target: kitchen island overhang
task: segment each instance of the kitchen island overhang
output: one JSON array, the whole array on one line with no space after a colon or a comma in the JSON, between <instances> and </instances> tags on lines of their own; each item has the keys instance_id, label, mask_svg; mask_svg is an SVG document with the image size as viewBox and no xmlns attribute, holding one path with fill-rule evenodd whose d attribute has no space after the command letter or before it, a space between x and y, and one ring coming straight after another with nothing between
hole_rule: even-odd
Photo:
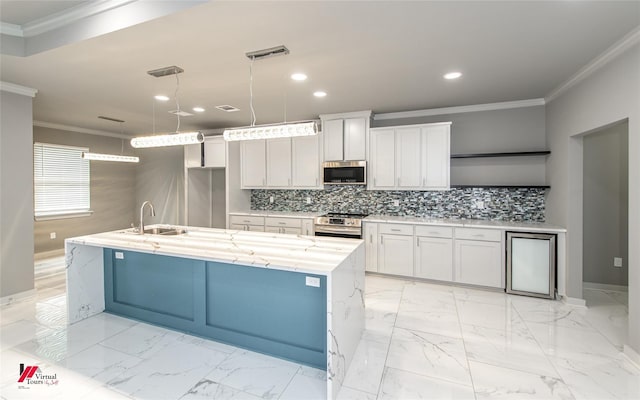
<instances>
[{"instance_id":1,"label":"kitchen island overhang","mask_svg":"<svg viewBox=\"0 0 640 400\"><path fill-rule=\"evenodd\" d=\"M67 239L65 243L67 258L67 301L70 324L106 310L138 319L226 342L234 332L248 340L235 345L312 365L317 364L317 356L322 350L327 374L327 397L333 399L337 395L364 328L364 244L361 240L315 237L189 227L178 227L187 230L186 234L173 236L151 235L137 235L128 230L109 232ZM292 315L304 316L305 306L315 314L323 313L323 322L311 317L291 329L295 332L279 331L284 336L279 338L277 329L266 329L255 336L251 329L251 318L231 318L231 314L251 310L265 313L270 307L283 310L273 313L278 325L286 329L286 307L291 304ZM166 310L151 301L155 288L164 288L155 293L168 293L178 299ZM156 275L178 276L169 286ZM317 336L320 325L323 348L319 349ZM174 326L165 322L170 318L183 324ZM266 350L252 344L269 343ZM148 280L144 280L154 271L162 271ZM251 286L257 298L242 298L243 294L252 297ZM188 277L176 274L186 270ZM208 335L215 331L224 335ZM311 359L304 355L305 347ZM237 310L234 304L243 303Z\"/></svg>"}]
</instances>

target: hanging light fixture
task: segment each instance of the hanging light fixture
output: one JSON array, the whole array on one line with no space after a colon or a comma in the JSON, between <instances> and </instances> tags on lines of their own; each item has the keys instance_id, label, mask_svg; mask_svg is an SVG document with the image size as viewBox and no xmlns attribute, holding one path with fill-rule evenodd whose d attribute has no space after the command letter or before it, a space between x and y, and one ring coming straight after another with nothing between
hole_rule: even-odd
<instances>
[{"instance_id":1,"label":"hanging light fixture","mask_svg":"<svg viewBox=\"0 0 640 400\"><path fill-rule=\"evenodd\" d=\"M113 154L108 154L88 152L82 152L82 158L87 160L98 161L123 162L136 163L140 162L139 161L139 157L133 156L123 156L124 148L124 139L121 139L121 155ZM109 117L99 116L98 118L112 121L120 123L120 128L121 136L123 133L123 125L122 125L125 121Z\"/></svg>"},{"instance_id":2,"label":"hanging light fixture","mask_svg":"<svg viewBox=\"0 0 640 400\"><path fill-rule=\"evenodd\" d=\"M286 113L285 116L285 123L281 124L259 125L255 125L256 119L253 104L253 62L257 59L261 59L274 56L288 54L289 50L284 46L277 46L277 47L245 53L250 60L250 83L249 87L250 91L250 100L251 122L250 126L246 127L227 129L223 132L223 136L226 141L253 140L279 138L301 136L309 136L318 134L318 125L316 121L303 121L286 123Z\"/></svg>"},{"instance_id":3,"label":"hanging light fixture","mask_svg":"<svg viewBox=\"0 0 640 400\"><path fill-rule=\"evenodd\" d=\"M176 102L176 109L174 113L177 117L177 125L175 133L159 135L155 135L155 104L154 107L154 134L149 136L138 137L131 139L131 146L135 148L145 148L158 147L175 146L204 143L204 135L199 131L179 133L180 125L180 119L181 113L178 95L179 87L179 74L185 71L182 68L175 66L168 67L146 72L155 77L160 77L170 75L175 75L176 79L176 89L174 95Z\"/></svg>"}]
</instances>

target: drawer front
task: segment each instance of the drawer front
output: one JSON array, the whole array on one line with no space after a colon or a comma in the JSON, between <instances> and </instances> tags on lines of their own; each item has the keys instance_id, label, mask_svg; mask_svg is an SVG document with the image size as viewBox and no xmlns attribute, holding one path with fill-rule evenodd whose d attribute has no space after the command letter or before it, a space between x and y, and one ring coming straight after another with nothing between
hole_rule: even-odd
<instances>
[{"instance_id":1,"label":"drawer front","mask_svg":"<svg viewBox=\"0 0 640 400\"><path fill-rule=\"evenodd\" d=\"M410 235L413 235L413 225L395 224L379 224L379 233L384 234Z\"/></svg>"},{"instance_id":2,"label":"drawer front","mask_svg":"<svg viewBox=\"0 0 640 400\"><path fill-rule=\"evenodd\" d=\"M292 218L270 217L266 217L265 220L265 226L280 227L301 228L301 220L297 218Z\"/></svg>"},{"instance_id":3,"label":"drawer front","mask_svg":"<svg viewBox=\"0 0 640 400\"><path fill-rule=\"evenodd\" d=\"M442 238L453 238L453 228L449 227L433 226L415 226L415 232L417 236L431 237Z\"/></svg>"},{"instance_id":4,"label":"drawer front","mask_svg":"<svg viewBox=\"0 0 640 400\"><path fill-rule=\"evenodd\" d=\"M500 230L487 229L465 228L455 228L455 238L457 239L474 240L483 241L502 242L502 231Z\"/></svg>"},{"instance_id":5,"label":"drawer front","mask_svg":"<svg viewBox=\"0 0 640 400\"><path fill-rule=\"evenodd\" d=\"M230 215L230 224L253 225L264 225L265 219L266 218L258 216L240 215Z\"/></svg>"}]
</instances>

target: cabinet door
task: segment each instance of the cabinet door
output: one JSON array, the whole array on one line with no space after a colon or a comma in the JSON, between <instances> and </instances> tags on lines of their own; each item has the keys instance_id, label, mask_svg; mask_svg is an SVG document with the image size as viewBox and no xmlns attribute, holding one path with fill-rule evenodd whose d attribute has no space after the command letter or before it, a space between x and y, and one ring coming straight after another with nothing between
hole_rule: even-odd
<instances>
[{"instance_id":1,"label":"cabinet door","mask_svg":"<svg viewBox=\"0 0 640 400\"><path fill-rule=\"evenodd\" d=\"M422 128L422 152L423 156L422 171L423 180L422 187L433 189L448 189L450 185L450 126L435 126Z\"/></svg>"},{"instance_id":2,"label":"cabinet door","mask_svg":"<svg viewBox=\"0 0 640 400\"><path fill-rule=\"evenodd\" d=\"M364 229L365 251L365 270L367 271L378 272L378 260L378 224L370 223L365 223Z\"/></svg>"},{"instance_id":3,"label":"cabinet door","mask_svg":"<svg viewBox=\"0 0 640 400\"><path fill-rule=\"evenodd\" d=\"M292 138L292 188L314 188L319 186L320 167L319 148L319 136L315 135L314 136L296 137Z\"/></svg>"},{"instance_id":4,"label":"cabinet door","mask_svg":"<svg viewBox=\"0 0 640 400\"><path fill-rule=\"evenodd\" d=\"M395 186L395 137L394 129L377 130L371 132L371 154L369 166L370 174L369 184L371 188L378 189L393 189Z\"/></svg>"},{"instance_id":5,"label":"cabinet door","mask_svg":"<svg viewBox=\"0 0 640 400\"><path fill-rule=\"evenodd\" d=\"M397 275L409 276L413 276L413 236L386 234L380 234L380 244L378 256L378 268L379 272Z\"/></svg>"},{"instance_id":6,"label":"cabinet door","mask_svg":"<svg viewBox=\"0 0 640 400\"><path fill-rule=\"evenodd\" d=\"M280 139L270 139L266 141L267 151L267 187L287 187L291 186L291 138L284 138Z\"/></svg>"},{"instance_id":7,"label":"cabinet door","mask_svg":"<svg viewBox=\"0 0 640 400\"><path fill-rule=\"evenodd\" d=\"M344 160L350 160L354 161L366 159L366 118L351 118L344 120Z\"/></svg>"},{"instance_id":8,"label":"cabinet door","mask_svg":"<svg viewBox=\"0 0 640 400\"><path fill-rule=\"evenodd\" d=\"M343 160L343 119L338 119L334 120L323 121L323 127L322 127L324 139L324 161L338 161Z\"/></svg>"},{"instance_id":9,"label":"cabinet door","mask_svg":"<svg viewBox=\"0 0 640 400\"><path fill-rule=\"evenodd\" d=\"M186 168L202 167L202 155L201 144L193 144L191 145L184 145L184 163Z\"/></svg>"},{"instance_id":10,"label":"cabinet door","mask_svg":"<svg viewBox=\"0 0 640 400\"><path fill-rule=\"evenodd\" d=\"M453 281L453 240L446 238L439 238L416 236L415 263L415 276L430 279L450 282Z\"/></svg>"},{"instance_id":11,"label":"cabinet door","mask_svg":"<svg viewBox=\"0 0 640 400\"><path fill-rule=\"evenodd\" d=\"M492 287L504 287L502 277L502 254L500 242L491 242L464 240L455 240L455 274L454 278L456 282Z\"/></svg>"},{"instance_id":12,"label":"cabinet door","mask_svg":"<svg viewBox=\"0 0 640 400\"><path fill-rule=\"evenodd\" d=\"M204 167L215 168L224 168L226 165L226 154L225 143L224 138L220 136L205 138L204 147Z\"/></svg>"},{"instance_id":13,"label":"cabinet door","mask_svg":"<svg viewBox=\"0 0 640 400\"><path fill-rule=\"evenodd\" d=\"M302 234L305 235L310 236L314 236L315 232L314 231L314 223L313 219L302 219L301 224L302 222Z\"/></svg>"},{"instance_id":14,"label":"cabinet door","mask_svg":"<svg viewBox=\"0 0 640 400\"><path fill-rule=\"evenodd\" d=\"M422 185L421 168L421 132L420 128L404 128L395 130L396 146L396 186L401 189L414 188L418 188Z\"/></svg>"},{"instance_id":15,"label":"cabinet door","mask_svg":"<svg viewBox=\"0 0 640 400\"><path fill-rule=\"evenodd\" d=\"M241 143L241 174L242 179L241 186L242 189L251 188L261 188L266 186L266 159L265 140L246 140Z\"/></svg>"}]
</instances>

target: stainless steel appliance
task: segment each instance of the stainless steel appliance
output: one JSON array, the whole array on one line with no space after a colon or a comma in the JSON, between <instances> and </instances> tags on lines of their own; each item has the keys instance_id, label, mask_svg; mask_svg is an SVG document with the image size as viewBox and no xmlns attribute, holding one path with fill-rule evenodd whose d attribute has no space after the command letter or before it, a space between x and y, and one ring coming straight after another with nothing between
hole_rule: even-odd
<instances>
[{"instance_id":1,"label":"stainless steel appliance","mask_svg":"<svg viewBox=\"0 0 640 400\"><path fill-rule=\"evenodd\" d=\"M366 161L332 161L323 163L323 181L325 185L334 184L366 185Z\"/></svg>"},{"instance_id":2,"label":"stainless steel appliance","mask_svg":"<svg viewBox=\"0 0 640 400\"><path fill-rule=\"evenodd\" d=\"M556 283L556 235L541 233L506 232L507 245L507 285L506 292L514 294L551 299L555 299Z\"/></svg>"},{"instance_id":3,"label":"stainless steel appliance","mask_svg":"<svg viewBox=\"0 0 640 400\"><path fill-rule=\"evenodd\" d=\"M345 213L328 213L326 214L315 218L314 224L315 236L323 236L349 238L358 239L362 239L362 220L367 214Z\"/></svg>"}]
</instances>

